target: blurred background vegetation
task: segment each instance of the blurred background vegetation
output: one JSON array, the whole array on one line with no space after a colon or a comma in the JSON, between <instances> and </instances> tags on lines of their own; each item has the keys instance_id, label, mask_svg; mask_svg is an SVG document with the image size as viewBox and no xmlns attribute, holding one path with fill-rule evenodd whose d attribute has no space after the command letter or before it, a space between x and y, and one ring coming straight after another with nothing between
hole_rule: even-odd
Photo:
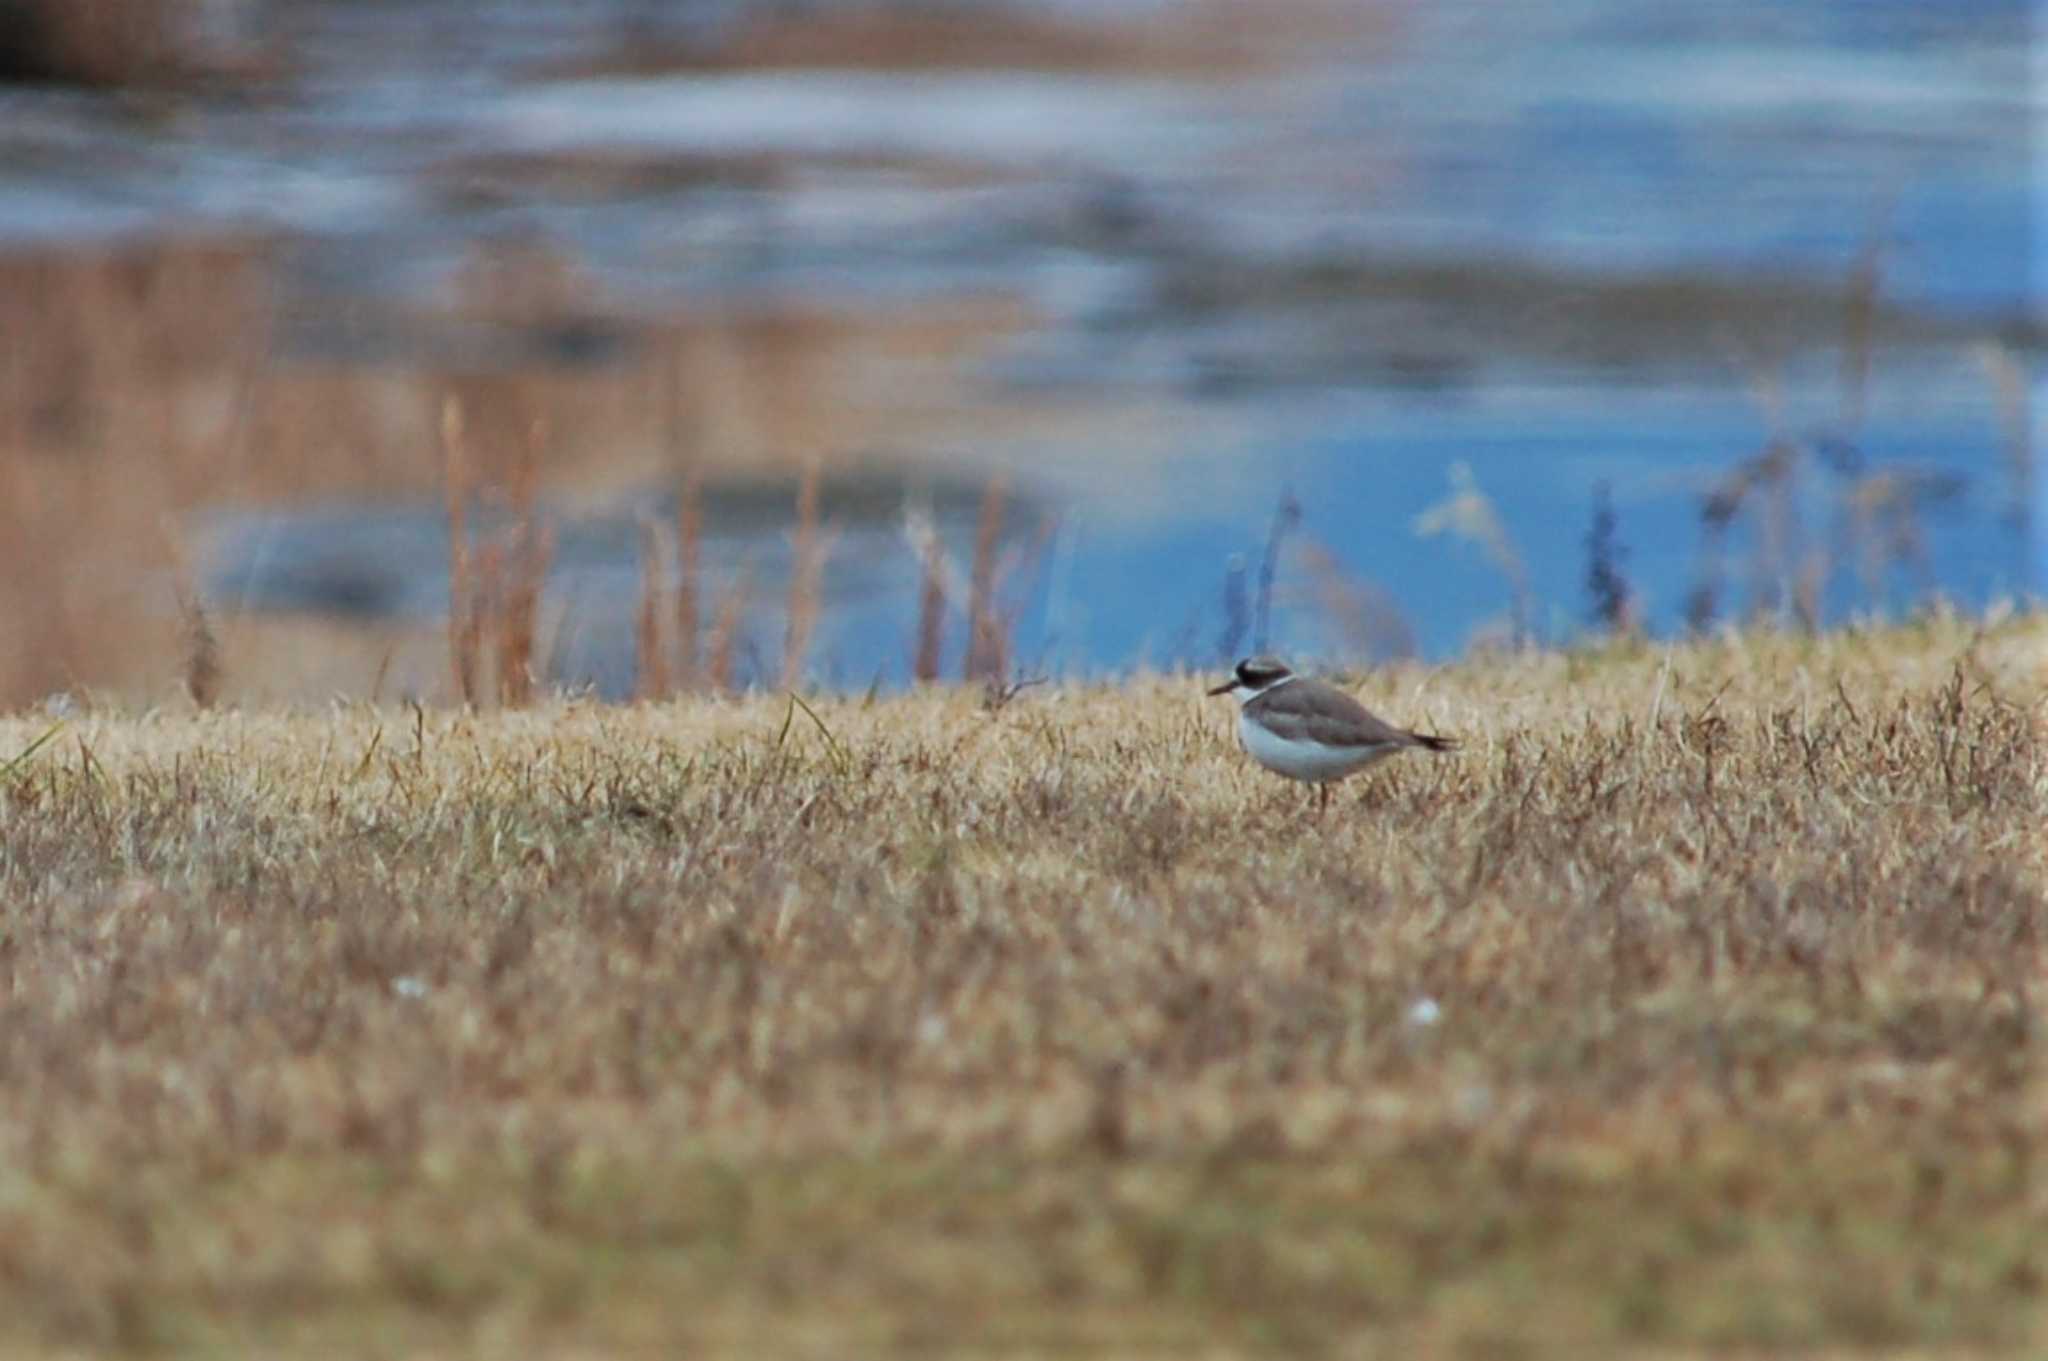
<instances>
[{"instance_id":1,"label":"blurred background vegetation","mask_svg":"<svg viewBox=\"0 0 2048 1361\"><path fill-rule=\"evenodd\" d=\"M625 695L797 683L851 687L1208 664L1255 644L1343 662L1760 622L1799 629L1926 605L2031 599L2040 576L2033 455L2041 312L2031 264L2030 15L2022 1L1724 0L1720 3L1116 0L373 3L369 0L0 0L0 701L301 699L339 693L512 703L553 685Z\"/></svg>"}]
</instances>

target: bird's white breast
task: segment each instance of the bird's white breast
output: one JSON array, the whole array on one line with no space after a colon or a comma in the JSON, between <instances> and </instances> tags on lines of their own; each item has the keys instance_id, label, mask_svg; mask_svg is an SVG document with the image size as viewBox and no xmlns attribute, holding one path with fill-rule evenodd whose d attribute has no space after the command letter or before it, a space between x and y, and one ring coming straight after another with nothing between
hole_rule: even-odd
<instances>
[{"instance_id":1,"label":"bird's white breast","mask_svg":"<svg viewBox=\"0 0 2048 1361\"><path fill-rule=\"evenodd\" d=\"M1249 755L1262 766L1293 779L1309 781L1325 781L1343 777L1366 767L1397 749L1394 745L1364 748L1334 748L1307 741L1296 741L1281 737L1262 726L1241 710L1238 716L1238 733L1241 744Z\"/></svg>"}]
</instances>

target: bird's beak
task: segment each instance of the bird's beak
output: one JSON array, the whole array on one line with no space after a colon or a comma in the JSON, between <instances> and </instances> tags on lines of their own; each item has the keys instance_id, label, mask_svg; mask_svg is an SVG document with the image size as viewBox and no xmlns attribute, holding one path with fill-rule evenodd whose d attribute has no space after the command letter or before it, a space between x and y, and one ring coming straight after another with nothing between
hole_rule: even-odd
<instances>
[{"instance_id":1,"label":"bird's beak","mask_svg":"<svg viewBox=\"0 0 2048 1361\"><path fill-rule=\"evenodd\" d=\"M1206 694L1212 697L1227 694L1238 688L1238 682L1233 679L1223 684L1209 689Z\"/></svg>"}]
</instances>

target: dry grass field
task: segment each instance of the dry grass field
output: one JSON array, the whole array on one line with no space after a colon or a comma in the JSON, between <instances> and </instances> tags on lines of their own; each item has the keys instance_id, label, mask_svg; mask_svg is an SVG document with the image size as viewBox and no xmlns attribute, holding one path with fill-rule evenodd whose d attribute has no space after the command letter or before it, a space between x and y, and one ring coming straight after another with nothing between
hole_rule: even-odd
<instances>
[{"instance_id":1,"label":"dry grass field","mask_svg":"<svg viewBox=\"0 0 2048 1361\"><path fill-rule=\"evenodd\" d=\"M1319 824L1306 793L1248 766L1195 677L1026 693L993 710L972 690L798 705L780 696L615 708L562 701L504 715L335 706L332 710L14 717L0 733L0 1353L296 1356L1351 1356L2038 1355L2048 1344L2048 1100L2035 1001L2046 987L2041 627L2023 616L1984 630L1942 619L1902 630L1512 657L1358 677L1358 693L1397 720L1464 736L1457 757L1408 760L1344 786Z\"/></svg>"}]
</instances>

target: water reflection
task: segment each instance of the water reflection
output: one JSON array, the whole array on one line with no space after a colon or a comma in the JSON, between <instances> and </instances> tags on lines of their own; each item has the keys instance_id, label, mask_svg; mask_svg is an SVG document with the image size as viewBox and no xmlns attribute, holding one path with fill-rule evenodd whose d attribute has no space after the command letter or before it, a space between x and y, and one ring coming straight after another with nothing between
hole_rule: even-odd
<instances>
[{"instance_id":1,"label":"water reflection","mask_svg":"<svg viewBox=\"0 0 2048 1361\"><path fill-rule=\"evenodd\" d=\"M833 412L948 408L937 424L807 417L796 436L847 485L891 489L837 510L815 673L848 684L905 678L923 571L903 532L907 488L958 485L933 511L950 557L971 558L981 488L1000 471L1015 489L1013 601L1018 665L1056 673L1210 661L1231 646L1283 495L1303 505L1273 581L1272 642L1295 652L1450 655L1480 639L1569 640L1600 610L1588 537L1601 496L1634 619L1659 632L1757 613L1822 621L1905 608L1935 591L1973 604L2037 588L2028 402L2042 311L2030 268L2029 15L2015 0L1946 5L1750 0L1681 9L1599 0L1389 5L1305 43L1236 64L1046 58L1035 68L929 63L719 69L716 23L677 61L666 29L634 56L610 45L623 13L568 5L333 7L305 29L306 77L266 100L194 103L152 125L73 94L7 93L0 117L0 238L232 219L291 233L286 361L389 369L448 362L513 370L627 367L676 309L788 305L902 310L997 296L1017 311L947 374L870 364ZM211 517L203 531L210 590L235 607L419 622L447 608L446 531L429 496ZM618 477L555 506L556 676L630 690L638 521L674 490L622 436ZM484 236L546 240L593 280L601 316L452 322L426 305ZM789 564L788 524L793 482L711 488L707 571L752 574L758 675L772 672ZM1495 535L1416 532L1450 496L1483 497Z\"/></svg>"}]
</instances>

